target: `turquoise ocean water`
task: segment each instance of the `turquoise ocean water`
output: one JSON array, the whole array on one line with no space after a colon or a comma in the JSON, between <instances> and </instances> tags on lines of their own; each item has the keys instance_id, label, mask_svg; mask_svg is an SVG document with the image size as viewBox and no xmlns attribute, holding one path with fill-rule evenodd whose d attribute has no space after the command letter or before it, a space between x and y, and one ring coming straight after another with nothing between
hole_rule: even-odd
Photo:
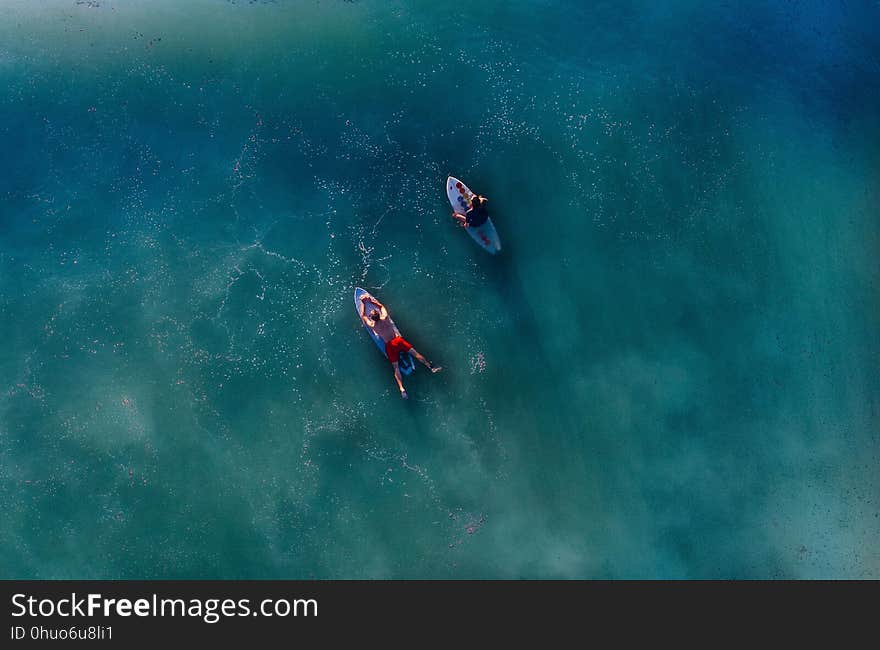
<instances>
[{"instance_id":1,"label":"turquoise ocean water","mask_svg":"<svg viewBox=\"0 0 880 650\"><path fill-rule=\"evenodd\" d=\"M771 2L483 0L458 6L423 0L228 2L1 0L0 19L0 578L655 578L880 578L880 284L880 5L876 2ZM353 314L352 291L359 284L383 299L406 336L445 371L408 378L409 402L398 398L389 369ZM492 259L451 223L443 185L451 173L489 197L505 251Z\"/></svg>"}]
</instances>

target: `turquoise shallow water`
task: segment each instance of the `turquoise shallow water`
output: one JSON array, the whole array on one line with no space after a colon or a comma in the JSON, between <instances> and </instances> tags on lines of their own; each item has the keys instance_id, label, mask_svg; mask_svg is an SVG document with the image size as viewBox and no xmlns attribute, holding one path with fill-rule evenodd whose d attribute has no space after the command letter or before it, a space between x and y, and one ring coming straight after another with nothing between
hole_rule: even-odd
<instances>
[{"instance_id":1,"label":"turquoise shallow water","mask_svg":"<svg viewBox=\"0 0 880 650\"><path fill-rule=\"evenodd\" d=\"M568 578L880 578L878 254L880 250L880 8L876 2L584 2L488 0L456 7L426 1L98 2L4 0L0 29L0 572L2 578ZM385 300L406 337L445 370L409 377L410 402L397 398L390 372L353 314L351 294L359 284ZM505 252L491 259L451 225L442 182L451 172L490 198Z\"/></svg>"}]
</instances>

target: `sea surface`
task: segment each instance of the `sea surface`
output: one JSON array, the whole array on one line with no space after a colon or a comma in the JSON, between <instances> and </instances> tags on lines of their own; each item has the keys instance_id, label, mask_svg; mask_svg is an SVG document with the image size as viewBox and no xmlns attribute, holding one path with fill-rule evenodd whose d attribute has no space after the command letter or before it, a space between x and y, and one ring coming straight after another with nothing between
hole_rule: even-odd
<instances>
[{"instance_id":1,"label":"sea surface","mask_svg":"<svg viewBox=\"0 0 880 650\"><path fill-rule=\"evenodd\" d=\"M121 0L0 0L0 578L880 578L880 3L875 1L493 0L455 4L424 0L131 1ZM444 371L406 377L410 400L399 399L389 367L358 322L351 297L359 285L383 300L406 337ZM504 250L492 258L453 225L443 184L450 173L488 197Z\"/></svg>"}]
</instances>

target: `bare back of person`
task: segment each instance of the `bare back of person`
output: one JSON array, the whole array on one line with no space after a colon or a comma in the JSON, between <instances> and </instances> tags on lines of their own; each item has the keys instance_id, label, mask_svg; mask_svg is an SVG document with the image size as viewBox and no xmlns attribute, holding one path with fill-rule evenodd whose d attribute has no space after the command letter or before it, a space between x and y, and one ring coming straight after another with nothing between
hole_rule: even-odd
<instances>
[{"instance_id":1,"label":"bare back of person","mask_svg":"<svg viewBox=\"0 0 880 650\"><path fill-rule=\"evenodd\" d=\"M383 318L381 317L374 321L373 329L386 343L394 339L397 335L395 328L391 321L387 316Z\"/></svg>"}]
</instances>

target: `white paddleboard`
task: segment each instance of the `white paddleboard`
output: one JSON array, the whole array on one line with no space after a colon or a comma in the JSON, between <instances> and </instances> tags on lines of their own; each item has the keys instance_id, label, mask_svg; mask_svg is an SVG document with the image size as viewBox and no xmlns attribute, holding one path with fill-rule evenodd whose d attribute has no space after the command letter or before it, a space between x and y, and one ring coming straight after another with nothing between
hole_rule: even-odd
<instances>
[{"instance_id":1,"label":"white paddleboard","mask_svg":"<svg viewBox=\"0 0 880 650\"><path fill-rule=\"evenodd\" d=\"M474 193L462 182L455 177L449 176L446 181L447 196L455 212L463 214L469 209ZM464 228L474 240L484 249L493 254L497 254L501 249L500 239L490 217L485 223L478 227L470 227Z\"/></svg>"}]
</instances>

